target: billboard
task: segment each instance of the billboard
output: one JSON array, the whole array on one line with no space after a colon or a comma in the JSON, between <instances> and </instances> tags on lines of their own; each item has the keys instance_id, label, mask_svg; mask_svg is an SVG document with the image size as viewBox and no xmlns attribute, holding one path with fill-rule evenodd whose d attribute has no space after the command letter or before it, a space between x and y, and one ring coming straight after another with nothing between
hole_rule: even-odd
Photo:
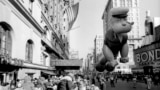
<instances>
[{"instance_id":1,"label":"billboard","mask_svg":"<svg viewBox=\"0 0 160 90\"><path fill-rule=\"evenodd\" d=\"M134 60L136 65L139 66L160 66L160 43L158 42L154 43L153 44L142 47L135 50L134 51Z\"/></svg>"}]
</instances>

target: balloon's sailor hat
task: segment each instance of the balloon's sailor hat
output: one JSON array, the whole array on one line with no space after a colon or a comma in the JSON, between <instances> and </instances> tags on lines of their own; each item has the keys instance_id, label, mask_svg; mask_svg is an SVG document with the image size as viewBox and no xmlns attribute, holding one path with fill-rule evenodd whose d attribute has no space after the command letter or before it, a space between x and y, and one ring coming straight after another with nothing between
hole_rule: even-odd
<instances>
[{"instance_id":1,"label":"balloon's sailor hat","mask_svg":"<svg viewBox=\"0 0 160 90\"><path fill-rule=\"evenodd\" d=\"M112 8L110 11L110 12L113 18L114 17L121 18L125 18L129 15L126 14L129 12L129 9L125 7L115 7L117 8Z\"/></svg>"}]
</instances>

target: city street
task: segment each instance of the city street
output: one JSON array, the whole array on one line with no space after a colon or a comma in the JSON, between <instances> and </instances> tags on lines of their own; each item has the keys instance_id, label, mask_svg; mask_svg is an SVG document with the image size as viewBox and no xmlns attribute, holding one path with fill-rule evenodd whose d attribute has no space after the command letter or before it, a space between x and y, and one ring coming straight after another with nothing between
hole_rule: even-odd
<instances>
[{"instance_id":1,"label":"city street","mask_svg":"<svg viewBox=\"0 0 160 90\"><path fill-rule=\"evenodd\" d=\"M147 86L153 90L160 90L160 67L160 4L160 0L0 0L0 77L0 90L148 90ZM120 79L115 83L115 87L111 87L114 83L116 79ZM129 82L122 80L134 80ZM111 86L109 81L105 80L111 80ZM151 86L153 81L155 85ZM136 88L134 86L137 81Z\"/></svg>"},{"instance_id":2,"label":"city street","mask_svg":"<svg viewBox=\"0 0 160 90\"><path fill-rule=\"evenodd\" d=\"M133 88L133 83L132 82L128 82L119 80L116 84L116 87L111 87L109 82L107 82L107 90L148 90L146 88L146 84L142 83L138 82L140 83L137 83L137 87L135 88ZM151 90L159 90L160 88L160 86L152 86Z\"/></svg>"}]
</instances>

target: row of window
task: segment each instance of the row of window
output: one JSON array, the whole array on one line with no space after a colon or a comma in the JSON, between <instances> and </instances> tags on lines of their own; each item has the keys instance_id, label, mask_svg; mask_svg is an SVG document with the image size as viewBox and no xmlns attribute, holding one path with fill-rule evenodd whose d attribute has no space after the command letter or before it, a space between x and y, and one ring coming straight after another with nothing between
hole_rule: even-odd
<instances>
[{"instance_id":1,"label":"row of window","mask_svg":"<svg viewBox=\"0 0 160 90\"><path fill-rule=\"evenodd\" d=\"M7 27L2 21L0 24L0 53L2 54L6 54L10 56L11 56L12 52L11 54L12 50L12 37L11 36L12 30L8 28ZM33 47L34 43L30 38L26 43L25 59L27 61L31 63L32 63L33 57ZM46 59L43 59L43 64L46 62L44 60ZM45 55L42 55L43 58Z\"/></svg>"},{"instance_id":2,"label":"row of window","mask_svg":"<svg viewBox=\"0 0 160 90\"><path fill-rule=\"evenodd\" d=\"M138 3L137 2L133 3L132 1L125 2L124 0L121 0L119 4L116 0L115 0L114 5L113 3L114 7L122 6L120 7L127 7L125 6L130 7L137 7L138 5Z\"/></svg>"}]
</instances>

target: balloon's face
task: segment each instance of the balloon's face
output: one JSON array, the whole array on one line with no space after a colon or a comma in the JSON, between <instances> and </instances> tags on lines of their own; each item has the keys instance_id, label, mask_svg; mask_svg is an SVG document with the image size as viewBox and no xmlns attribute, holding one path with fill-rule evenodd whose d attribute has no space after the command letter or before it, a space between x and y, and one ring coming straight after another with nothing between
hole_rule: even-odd
<instances>
[{"instance_id":1,"label":"balloon's face","mask_svg":"<svg viewBox=\"0 0 160 90\"><path fill-rule=\"evenodd\" d=\"M128 22L127 19L128 18L117 18L113 17L111 20L111 26L115 33L119 34L122 33L126 33L130 32L132 27L133 23Z\"/></svg>"}]
</instances>

